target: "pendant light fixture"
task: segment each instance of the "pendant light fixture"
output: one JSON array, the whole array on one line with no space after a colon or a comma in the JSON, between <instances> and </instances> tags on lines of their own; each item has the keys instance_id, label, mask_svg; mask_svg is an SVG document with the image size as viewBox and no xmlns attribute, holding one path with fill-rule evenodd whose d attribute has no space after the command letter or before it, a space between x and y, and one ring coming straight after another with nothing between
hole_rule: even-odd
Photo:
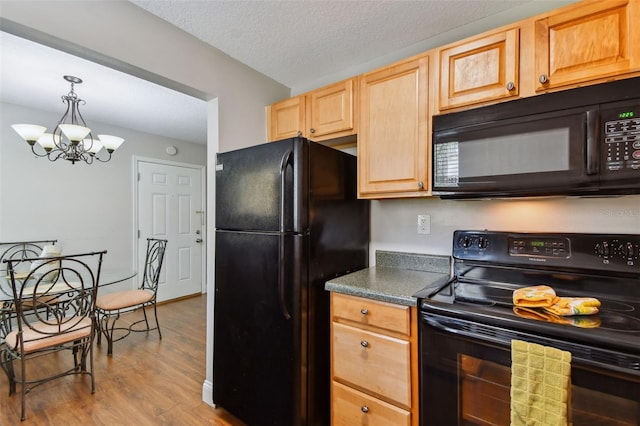
<instances>
[{"instance_id":1,"label":"pendant light fixture","mask_svg":"<svg viewBox=\"0 0 640 426\"><path fill-rule=\"evenodd\" d=\"M80 103L85 104L84 100L80 99L74 91L74 85L83 83L81 79L73 76L66 75L62 77L71 84L71 89L69 93L60 97L66 106L66 111L54 129L52 133L46 133L46 127L32 124L15 124L11 127L30 145L33 153L39 157L46 157L51 161L62 159L69 161L73 164L81 160L90 165L95 160L103 162L109 161L113 152L124 142L123 138L110 135L98 135L94 138L90 130L87 126L79 110Z\"/></svg>"}]
</instances>

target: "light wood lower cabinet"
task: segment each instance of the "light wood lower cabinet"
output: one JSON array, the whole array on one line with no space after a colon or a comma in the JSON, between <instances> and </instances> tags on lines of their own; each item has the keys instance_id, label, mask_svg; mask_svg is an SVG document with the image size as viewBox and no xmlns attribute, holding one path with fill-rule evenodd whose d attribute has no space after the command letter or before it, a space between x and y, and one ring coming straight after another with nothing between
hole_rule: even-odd
<instances>
[{"instance_id":1,"label":"light wood lower cabinet","mask_svg":"<svg viewBox=\"0 0 640 426\"><path fill-rule=\"evenodd\" d=\"M384 426L411 426L411 417L410 412L392 405L334 381L332 384L332 426L340 425L349 426L353 425Z\"/></svg>"},{"instance_id":2,"label":"light wood lower cabinet","mask_svg":"<svg viewBox=\"0 0 640 426\"><path fill-rule=\"evenodd\" d=\"M402 306L343 294L331 293L331 311L332 421L332 425L418 425L418 406L417 311L415 307Z\"/></svg>"}]
</instances>

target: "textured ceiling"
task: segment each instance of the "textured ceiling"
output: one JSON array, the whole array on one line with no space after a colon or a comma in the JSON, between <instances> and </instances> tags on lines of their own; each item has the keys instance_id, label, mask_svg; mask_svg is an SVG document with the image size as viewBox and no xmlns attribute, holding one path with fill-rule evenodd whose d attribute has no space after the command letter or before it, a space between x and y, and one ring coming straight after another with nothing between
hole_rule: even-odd
<instances>
[{"instance_id":1,"label":"textured ceiling","mask_svg":"<svg viewBox=\"0 0 640 426\"><path fill-rule=\"evenodd\" d=\"M472 26L487 17L496 22L512 22L523 17L518 8L538 9L535 14L576 0L265 0L130 0L135 4L217 48L232 57L292 89L294 93L310 90L332 82L425 50L425 41L430 42L448 32L460 36L456 28ZM61 77L66 74L76 75L85 81L75 89L79 96L87 101L82 112L89 125L96 121L198 143L206 143L206 102L123 73L5 33L0 32L0 100L63 114L60 96L67 93L69 86ZM514 11L513 16L507 16L510 10Z\"/></svg>"},{"instance_id":2,"label":"textured ceiling","mask_svg":"<svg viewBox=\"0 0 640 426\"><path fill-rule=\"evenodd\" d=\"M526 3L531 0L378 0L252 1L176 1L130 0L135 4L182 29L240 61L290 88L306 87L325 76L349 69L416 44L447 31Z\"/></svg>"}]
</instances>

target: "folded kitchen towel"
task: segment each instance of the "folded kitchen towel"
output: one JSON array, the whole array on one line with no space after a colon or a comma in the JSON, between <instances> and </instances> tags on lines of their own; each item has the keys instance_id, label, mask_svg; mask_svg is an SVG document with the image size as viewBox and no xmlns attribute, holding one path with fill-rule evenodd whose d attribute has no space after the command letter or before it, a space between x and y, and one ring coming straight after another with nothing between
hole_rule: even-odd
<instances>
[{"instance_id":1,"label":"folded kitchen towel","mask_svg":"<svg viewBox=\"0 0 640 426\"><path fill-rule=\"evenodd\" d=\"M552 305L544 308L544 310L553 314L561 316L584 315L590 315L598 313L601 304L598 299L590 297L559 297Z\"/></svg>"},{"instance_id":2,"label":"folded kitchen towel","mask_svg":"<svg viewBox=\"0 0 640 426\"><path fill-rule=\"evenodd\" d=\"M513 303L515 306L528 307L544 307L551 306L557 298L555 291L551 287L544 285L537 285L539 286L526 287L518 289L513 292Z\"/></svg>"},{"instance_id":3,"label":"folded kitchen towel","mask_svg":"<svg viewBox=\"0 0 640 426\"><path fill-rule=\"evenodd\" d=\"M510 392L511 400L511 426L565 426L570 423L571 379L571 353L554 348L512 339L511 388Z\"/></svg>"},{"instance_id":4,"label":"folded kitchen towel","mask_svg":"<svg viewBox=\"0 0 640 426\"><path fill-rule=\"evenodd\" d=\"M514 313L519 316L525 318L530 319L574 326L582 328L598 328L601 324L601 320L597 315L593 316L561 316L547 311L546 308L525 308L517 306L513 308Z\"/></svg>"}]
</instances>

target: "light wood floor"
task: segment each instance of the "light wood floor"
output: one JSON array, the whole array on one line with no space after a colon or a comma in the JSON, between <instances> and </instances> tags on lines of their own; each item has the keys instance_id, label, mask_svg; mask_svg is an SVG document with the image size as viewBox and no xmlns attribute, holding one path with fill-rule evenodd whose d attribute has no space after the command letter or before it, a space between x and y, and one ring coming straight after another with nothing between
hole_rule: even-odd
<instances>
[{"instance_id":1,"label":"light wood floor","mask_svg":"<svg viewBox=\"0 0 640 426\"><path fill-rule=\"evenodd\" d=\"M27 394L26 421L20 422L20 392L8 397L8 382L5 373L0 369L0 425L122 425L126 424L145 425L196 425L243 426L240 422L222 409L215 409L202 401L202 387L205 376L206 320L206 294L157 306L163 338L159 340L157 331L147 333L133 333L121 341L114 343L113 357L106 356L106 341L94 351L96 393L91 395L89 378L84 376L64 377L41 386ZM57 361L66 361L71 355L63 352L60 359L50 356L39 358L36 368L46 369ZM126 322L142 316L138 311L121 317Z\"/></svg>"}]
</instances>

